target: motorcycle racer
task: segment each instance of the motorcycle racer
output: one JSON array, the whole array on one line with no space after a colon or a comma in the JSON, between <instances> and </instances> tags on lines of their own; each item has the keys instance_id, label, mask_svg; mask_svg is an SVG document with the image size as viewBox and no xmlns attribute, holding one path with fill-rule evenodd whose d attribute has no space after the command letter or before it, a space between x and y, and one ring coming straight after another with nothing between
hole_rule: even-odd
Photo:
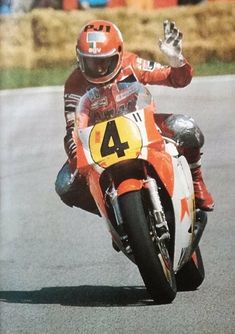
<instances>
[{"instance_id":1,"label":"motorcycle racer","mask_svg":"<svg viewBox=\"0 0 235 334\"><path fill-rule=\"evenodd\" d=\"M138 81L144 84L167 86L177 88L188 86L192 79L192 67L182 55L182 34L176 26L174 22L164 21L164 39L159 41L159 47L168 60L169 66L164 66L157 62L143 59L132 53L123 50L123 39L120 31L112 22L101 20L93 20L82 28L77 40L76 50L78 66L70 75L66 81L64 89L64 109L66 124L66 134L64 138L64 146L68 159L58 174L55 185L56 191L64 203L70 206L76 206L93 213L98 214L98 210L83 176L77 175L71 183L71 178L76 167L76 144L73 138L73 133L75 126L75 114L81 98L87 91L96 86L104 86L112 82L131 82ZM207 189L202 177L201 166L201 148L204 143L204 137L199 127L191 117L178 114L162 114L158 113L155 120L164 135L174 139L178 144L180 153L184 155L190 165L194 186L196 206L204 211L212 211L214 206L213 198Z\"/></svg>"}]
</instances>

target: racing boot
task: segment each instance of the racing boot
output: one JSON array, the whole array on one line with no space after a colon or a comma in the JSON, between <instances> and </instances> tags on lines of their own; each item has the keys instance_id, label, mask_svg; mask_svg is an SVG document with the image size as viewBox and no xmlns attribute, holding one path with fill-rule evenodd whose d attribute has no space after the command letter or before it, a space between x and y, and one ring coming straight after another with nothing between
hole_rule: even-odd
<instances>
[{"instance_id":1,"label":"racing boot","mask_svg":"<svg viewBox=\"0 0 235 334\"><path fill-rule=\"evenodd\" d=\"M163 134L167 137L174 139L178 144L178 149L180 154L184 155L190 167L192 175L195 194L196 207L202 210L207 211L212 211L214 206L214 202L212 196L208 191L202 177L201 166L201 156L200 149L204 143L204 136L202 132L194 120L194 119L186 115L178 114L156 114L155 121L160 128Z\"/></svg>"},{"instance_id":2,"label":"racing boot","mask_svg":"<svg viewBox=\"0 0 235 334\"><path fill-rule=\"evenodd\" d=\"M191 169L192 176L194 188L196 209L197 208L198 208L205 211L213 211L214 207L214 201L204 182L202 175L201 166L199 165L198 167L192 168ZM201 161L197 162L200 163L200 162Z\"/></svg>"},{"instance_id":3,"label":"racing boot","mask_svg":"<svg viewBox=\"0 0 235 334\"><path fill-rule=\"evenodd\" d=\"M214 201L212 196L209 191L208 191L202 176L201 165L201 156L200 149L198 148L194 148L189 150L184 150L184 154L189 164L191 171L193 182L194 187L195 199L196 208L198 208L204 211L213 211L214 207Z\"/></svg>"}]
</instances>

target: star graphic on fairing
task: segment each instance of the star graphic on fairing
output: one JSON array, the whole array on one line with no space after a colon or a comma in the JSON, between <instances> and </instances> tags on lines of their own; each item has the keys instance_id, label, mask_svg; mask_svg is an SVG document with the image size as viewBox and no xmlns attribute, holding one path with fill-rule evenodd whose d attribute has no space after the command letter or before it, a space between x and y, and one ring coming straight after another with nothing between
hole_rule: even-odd
<instances>
[{"instance_id":1,"label":"star graphic on fairing","mask_svg":"<svg viewBox=\"0 0 235 334\"><path fill-rule=\"evenodd\" d=\"M181 221L180 219L181 223L186 213L187 213L189 217L190 215L190 213L188 205L187 199L186 197L182 199L181 200Z\"/></svg>"}]
</instances>

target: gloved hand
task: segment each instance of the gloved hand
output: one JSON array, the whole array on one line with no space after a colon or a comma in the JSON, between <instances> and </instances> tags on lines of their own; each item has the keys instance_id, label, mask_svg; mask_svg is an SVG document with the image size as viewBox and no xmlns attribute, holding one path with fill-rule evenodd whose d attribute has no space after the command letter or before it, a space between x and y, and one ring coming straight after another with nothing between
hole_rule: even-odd
<instances>
[{"instance_id":1,"label":"gloved hand","mask_svg":"<svg viewBox=\"0 0 235 334\"><path fill-rule=\"evenodd\" d=\"M175 68L183 66L186 63L182 54L182 39L183 35L176 26L175 23L168 20L167 20L163 22L164 34L164 38L163 40L159 39L159 45L160 49L162 52L168 59L170 66Z\"/></svg>"},{"instance_id":2,"label":"gloved hand","mask_svg":"<svg viewBox=\"0 0 235 334\"><path fill-rule=\"evenodd\" d=\"M68 127L66 134L64 138L64 147L68 157L71 161L76 155L76 143L74 142L73 135L73 127L69 128Z\"/></svg>"}]
</instances>

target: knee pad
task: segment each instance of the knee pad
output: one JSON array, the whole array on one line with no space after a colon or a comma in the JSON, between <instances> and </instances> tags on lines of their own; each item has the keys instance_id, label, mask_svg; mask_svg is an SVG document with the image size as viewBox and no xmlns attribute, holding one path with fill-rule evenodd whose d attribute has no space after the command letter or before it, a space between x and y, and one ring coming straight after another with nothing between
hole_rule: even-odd
<instances>
[{"instance_id":1,"label":"knee pad","mask_svg":"<svg viewBox=\"0 0 235 334\"><path fill-rule=\"evenodd\" d=\"M176 114L178 115L170 115L164 122L164 128L163 132L166 132L166 135L170 136L173 139L179 144L179 146L187 148L200 148L203 146L204 142L204 136L202 132L194 120L194 119L186 115Z\"/></svg>"},{"instance_id":2,"label":"knee pad","mask_svg":"<svg viewBox=\"0 0 235 334\"><path fill-rule=\"evenodd\" d=\"M59 172L56 179L55 184L55 189L61 200L67 205L71 207L75 206L84 210L90 212L94 214L100 215L99 211L87 185L85 177L79 177L79 179L75 178L72 184L70 182L72 173L68 162L66 162Z\"/></svg>"},{"instance_id":3,"label":"knee pad","mask_svg":"<svg viewBox=\"0 0 235 334\"><path fill-rule=\"evenodd\" d=\"M55 190L56 192L60 197L67 193L70 189L71 188L71 184L70 182L72 173L71 172L68 162L66 162L61 169L58 174L55 183Z\"/></svg>"}]
</instances>

